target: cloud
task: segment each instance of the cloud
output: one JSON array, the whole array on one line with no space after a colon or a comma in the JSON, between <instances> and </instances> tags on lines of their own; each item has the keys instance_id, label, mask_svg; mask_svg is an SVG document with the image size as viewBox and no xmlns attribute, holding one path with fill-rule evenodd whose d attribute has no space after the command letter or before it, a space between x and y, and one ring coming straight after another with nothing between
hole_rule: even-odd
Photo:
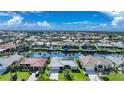
<instances>
[{"instance_id":1,"label":"cloud","mask_svg":"<svg viewBox=\"0 0 124 93\"><path fill-rule=\"evenodd\" d=\"M17 25L21 23L22 23L23 18L19 16L14 16L14 17L7 21L6 24L6 25L10 26L11 25Z\"/></svg>"},{"instance_id":2,"label":"cloud","mask_svg":"<svg viewBox=\"0 0 124 93\"><path fill-rule=\"evenodd\" d=\"M0 12L0 16L9 16L9 14L4 12Z\"/></svg>"},{"instance_id":3,"label":"cloud","mask_svg":"<svg viewBox=\"0 0 124 93\"><path fill-rule=\"evenodd\" d=\"M47 21L43 21L41 22L40 21L31 23L29 22L28 24L27 22L23 23L23 27L28 27L33 28L31 27L44 28L53 28L53 26L49 23Z\"/></svg>"},{"instance_id":4,"label":"cloud","mask_svg":"<svg viewBox=\"0 0 124 93\"><path fill-rule=\"evenodd\" d=\"M63 24L88 24L90 22L86 21L82 21L80 22L68 22Z\"/></svg>"},{"instance_id":5,"label":"cloud","mask_svg":"<svg viewBox=\"0 0 124 93\"><path fill-rule=\"evenodd\" d=\"M78 22L68 22L63 24L63 26L68 27L69 29L69 27L73 29L77 29L86 30L96 30L94 31L99 30L101 31L102 30L108 29L109 25L108 27L108 23L100 23L88 21L82 21ZM61 26L61 28L62 28L62 27Z\"/></svg>"},{"instance_id":6,"label":"cloud","mask_svg":"<svg viewBox=\"0 0 124 93\"><path fill-rule=\"evenodd\" d=\"M20 16L22 15L18 14L22 12L17 13L19 12L11 11L2 11L1 13L0 11L0 16L8 16L12 17L16 16Z\"/></svg>"},{"instance_id":7,"label":"cloud","mask_svg":"<svg viewBox=\"0 0 124 93\"><path fill-rule=\"evenodd\" d=\"M118 26L119 24L124 22L124 18L121 16L117 16L119 17L114 17L114 19L112 21L112 26Z\"/></svg>"},{"instance_id":8,"label":"cloud","mask_svg":"<svg viewBox=\"0 0 124 93\"><path fill-rule=\"evenodd\" d=\"M114 29L112 30L117 29L115 30L119 29L123 29L124 27L124 11L107 11L105 12L101 12L105 14L112 19L111 24L109 24L109 28Z\"/></svg>"},{"instance_id":9,"label":"cloud","mask_svg":"<svg viewBox=\"0 0 124 93\"><path fill-rule=\"evenodd\" d=\"M103 28L107 26L107 24L103 23L103 24L98 25Z\"/></svg>"},{"instance_id":10,"label":"cloud","mask_svg":"<svg viewBox=\"0 0 124 93\"><path fill-rule=\"evenodd\" d=\"M46 21L42 21L44 22L37 22L37 25L43 27L51 28L51 25Z\"/></svg>"},{"instance_id":11,"label":"cloud","mask_svg":"<svg viewBox=\"0 0 124 93\"><path fill-rule=\"evenodd\" d=\"M103 11L101 12L111 17L122 16L124 16L124 11Z\"/></svg>"}]
</instances>

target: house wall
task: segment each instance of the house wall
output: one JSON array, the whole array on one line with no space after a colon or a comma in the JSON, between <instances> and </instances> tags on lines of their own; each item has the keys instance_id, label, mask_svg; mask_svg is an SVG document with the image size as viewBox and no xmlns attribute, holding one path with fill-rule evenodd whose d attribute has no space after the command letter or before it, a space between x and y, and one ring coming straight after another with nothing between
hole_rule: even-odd
<instances>
[{"instance_id":1,"label":"house wall","mask_svg":"<svg viewBox=\"0 0 124 93\"><path fill-rule=\"evenodd\" d=\"M50 67L49 69L53 71L59 71L60 69L60 67Z\"/></svg>"},{"instance_id":2,"label":"house wall","mask_svg":"<svg viewBox=\"0 0 124 93\"><path fill-rule=\"evenodd\" d=\"M29 71L34 72L39 71L43 69L42 67L30 67L30 65L26 64L21 64L21 71Z\"/></svg>"},{"instance_id":3,"label":"house wall","mask_svg":"<svg viewBox=\"0 0 124 93\"><path fill-rule=\"evenodd\" d=\"M30 67L30 71L33 72L39 71L43 69L40 67Z\"/></svg>"}]
</instances>

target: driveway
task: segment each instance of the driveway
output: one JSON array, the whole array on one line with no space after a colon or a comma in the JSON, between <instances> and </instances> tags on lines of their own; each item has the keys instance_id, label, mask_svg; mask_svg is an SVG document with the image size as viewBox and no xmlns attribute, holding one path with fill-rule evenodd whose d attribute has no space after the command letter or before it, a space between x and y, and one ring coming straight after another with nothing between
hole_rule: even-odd
<instances>
[{"instance_id":1,"label":"driveway","mask_svg":"<svg viewBox=\"0 0 124 93\"><path fill-rule=\"evenodd\" d=\"M37 80L36 76L34 75L37 73L32 73L27 81L33 81Z\"/></svg>"},{"instance_id":2,"label":"driveway","mask_svg":"<svg viewBox=\"0 0 124 93\"><path fill-rule=\"evenodd\" d=\"M87 75L88 74L90 81L100 81L100 80L97 75L97 72L96 74L94 67L95 69L95 64L91 63L87 64L85 67Z\"/></svg>"},{"instance_id":3,"label":"driveway","mask_svg":"<svg viewBox=\"0 0 124 93\"><path fill-rule=\"evenodd\" d=\"M58 77L59 73L58 72L60 71L51 71L50 74L50 79L53 80L58 80Z\"/></svg>"},{"instance_id":4,"label":"driveway","mask_svg":"<svg viewBox=\"0 0 124 93\"><path fill-rule=\"evenodd\" d=\"M98 77L97 73L93 70L90 69L89 71L87 68L86 73L88 74L90 81L100 81L100 79Z\"/></svg>"}]
</instances>

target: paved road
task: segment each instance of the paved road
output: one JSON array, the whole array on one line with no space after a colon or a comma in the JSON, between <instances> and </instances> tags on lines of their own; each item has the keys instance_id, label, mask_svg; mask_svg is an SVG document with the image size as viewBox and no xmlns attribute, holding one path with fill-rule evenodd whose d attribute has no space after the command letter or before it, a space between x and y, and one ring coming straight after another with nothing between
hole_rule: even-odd
<instances>
[{"instance_id":1,"label":"paved road","mask_svg":"<svg viewBox=\"0 0 124 93\"><path fill-rule=\"evenodd\" d=\"M35 77L35 73L32 73L27 81L33 81L37 80L36 75Z\"/></svg>"},{"instance_id":2,"label":"paved road","mask_svg":"<svg viewBox=\"0 0 124 93\"><path fill-rule=\"evenodd\" d=\"M58 71L51 71L50 74L50 79L53 80L58 80L58 75L59 75Z\"/></svg>"}]
</instances>

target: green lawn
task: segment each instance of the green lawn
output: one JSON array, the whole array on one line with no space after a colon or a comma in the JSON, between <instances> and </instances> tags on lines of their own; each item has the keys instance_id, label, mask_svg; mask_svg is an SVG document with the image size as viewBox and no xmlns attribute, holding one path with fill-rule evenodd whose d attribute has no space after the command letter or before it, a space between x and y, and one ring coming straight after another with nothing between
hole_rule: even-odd
<instances>
[{"instance_id":1,"label":"green lawn","mask_svg":"<svg viewBox=\"0 0 124 93\"><path fill-rule=\"evenodd\" d=\"M112 81L119 81L124 80L124 75L120 73L116 73L118 74L112 74L108 75L109 80Z\"/></svg>"},{"instance_id":2,"label":"green lawn","mask_svg":"<svg viewBox=\"0 0 124 93\"><path fill-rule=\"evenodd\" d=\"M109 75L105 77L101 77L101 79L103 79L107 77L109 81L123 81L124 79L124 75L120 73L113 73L109 74Z\"/></svg>"},{"instance_id":3,"label":"green lawn","mask_svg":"<svg viewBox=\"0 0 124 93\"><path fill-rule=\"evenodd\" d=\"M10 73L6 73L8 74L4 74L0 75L0 81L9 81L10 79Z\"/></svg>"},{"instance_id":4,"label":"green lawn","mask_svg":"<svg viewBox=\"0 0 124 93\"><path fill-rule=\"evenodd\" d=\"M23 79L26 80L28 79L30 75L29 72L17 72L18 77L17 80L20 81ZM10 72L5 74L0 75L0 81L9 81L11 76Z\"/></svg>"},{"instance_id":5,"label":"green lawn","mask_svg":"<svg viewBox=\"0 0 124 93\"><path fill-rule=\"evenodd\" d=\"M49 80L48 69L44 69L46 70L42 73L41 72L38 78L38 81L45 81Z\"/></svg>"},{"instance_id":6,"label":"green lawn","mask_svg":"<svg viewBox=\"0 0 124 93\"><path fill-rule=\"evenodd\" d=\"M28 79L30 75L30 73L28 72L18 72L17 75L18 75L18 79L16 80L21 81L22 79L27 80L28 80Z\"/></svg>"},{"instance_id":7,"label":"green lawn","mask_svg":"<svg viewBox=\"0 0 124 93\"><path fill-rule=\"evenodd\" d=\"M73 77L73 81L88 81L90 79L86 76L85 75L83 72L84 71L79 71L81 72L71 72L71 74ZM62 81L66 81L68 80L64 77L64 73L62 72L63 73L59 73L59 79L58 80Z\"/></svg>"}]
</instances>

